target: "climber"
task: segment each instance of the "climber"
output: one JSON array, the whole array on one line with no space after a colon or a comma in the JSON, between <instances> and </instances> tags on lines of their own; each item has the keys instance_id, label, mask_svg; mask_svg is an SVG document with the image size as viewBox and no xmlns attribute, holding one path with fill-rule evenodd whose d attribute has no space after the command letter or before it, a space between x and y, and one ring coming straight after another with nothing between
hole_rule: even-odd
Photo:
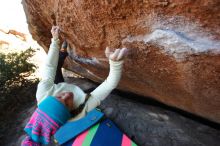
<instances>
[{"instance_id":1,"label":"climber","mask_svg":"<svg viewBox=\"0 0 220 146\"><path fill-rule=\"evenodd\" d=\"M84 93L84 91L76 85L63 82L62 73L60 74L61 68L64 60L67 55L65 52L67 45L65 41L59 54L59 38L60 30L58 26L53 26L51 30L52 37L51 42L50 48L47 56L45 64L42 71L41 81L39 82L36 95L38 107L33 114L24 129L27 135L22 142L21 146L37 146L43 144L47 144L50 142L51 136L55 134L59 127L66 123L69 119L74 120L84 117L86 113L99 106L101 101L104 100L117 85L121 77L122 68L123 64L123 59L126 55L129 50L125 48L119 49L114 50L116 51L111 52L108 46L105 51L105 55L109 60L110 67L110 71L108 76L106 80L93 91L89 94ZM58 57L61 63L57 68L58 61ZM56 75L54 74L59 73Z\"/></svg>"}]
</instances>

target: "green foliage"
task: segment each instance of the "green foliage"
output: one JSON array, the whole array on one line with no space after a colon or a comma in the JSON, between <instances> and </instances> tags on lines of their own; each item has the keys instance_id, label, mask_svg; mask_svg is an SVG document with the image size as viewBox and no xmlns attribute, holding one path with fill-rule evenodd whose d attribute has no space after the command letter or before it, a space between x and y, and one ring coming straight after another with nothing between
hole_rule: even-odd
<instances>
[{"instance_id":1,"label":"green foliage","mask_svg":"<svg viewBox=\"0 0 220 146\"><path fill-rule=\"evenodd\" d=\"M29 63L28 61L30 57L32 57L35 51L32 49L30 48L25 51L23 51L20 53L10 53L6 55L7 54L0 53L0 101L1 103L0 104L2 104L8 100L12 100L14 99L10 99L10 96L17 99L13 101L19 100L16 97L16 93L21 87L28 86L28 83L33 82L31 83L36 82L36 78L35 80L26 79L26 77L30 76L30 74L34 72L36 68L36 67L33 63Z\"/></svg>"}]
</instances>

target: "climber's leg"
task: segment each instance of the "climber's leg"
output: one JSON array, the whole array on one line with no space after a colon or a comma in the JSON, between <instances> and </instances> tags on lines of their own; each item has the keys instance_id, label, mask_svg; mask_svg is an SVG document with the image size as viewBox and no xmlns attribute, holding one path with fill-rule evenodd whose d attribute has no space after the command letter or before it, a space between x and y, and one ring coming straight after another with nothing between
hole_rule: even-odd
<instances>
[{"instance_id":1,"label":"climber's leg","mask_svg":"<svg viewBox=\"0 0 220 146\"><path fill-rule=\"evenodd\" d=\"M62 72L62 67L64 63L65 59L68 55L67 50L67 43L65 40L62 45L61 49L59 53L59 58L57 67L56 74L55 78L54 83L57 84L61 82L64 82L64 80Z\"/></svg>"}]
</instances>

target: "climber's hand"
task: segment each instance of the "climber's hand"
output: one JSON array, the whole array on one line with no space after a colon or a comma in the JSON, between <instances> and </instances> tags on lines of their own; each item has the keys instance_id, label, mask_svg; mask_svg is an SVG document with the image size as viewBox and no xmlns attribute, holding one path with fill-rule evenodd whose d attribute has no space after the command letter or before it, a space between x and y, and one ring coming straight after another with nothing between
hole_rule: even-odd
<instances>
[{"instance_id":1,"label":"climber's hand","mask_svg":"<svg viewBox=\"0 0 220 146\"><path fill-rule=\"evenodd\" d=\"M60 31L59 26L52 26L51 33L53 37L54 41L55 40L59 39L59 35Z\"/></svg>"},{"instance_id":2,"label":"climber's hand","mask_svg":"<svg viewBox=\"0 0 220 146\"><path fill-rule=\"evenodd\" d=\"M111 52L109 47L107 47L105 51L105 53L106 57L112 60L113 61L117 61L125 59L123 58L126 57L127 53L128 53L128 49L127 48L117 49L112 52Z\"/></svg>"}]
</instances>

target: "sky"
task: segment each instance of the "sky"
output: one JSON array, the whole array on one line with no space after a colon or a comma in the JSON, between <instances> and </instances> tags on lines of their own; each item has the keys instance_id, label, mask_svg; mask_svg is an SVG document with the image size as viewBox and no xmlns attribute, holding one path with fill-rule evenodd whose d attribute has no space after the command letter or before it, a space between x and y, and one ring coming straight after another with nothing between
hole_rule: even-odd
<instances>
[{"instance_id":1,"label":"sky","mask_svg":"<svg viewBox=\"0 0 220 146\"><path fill-rule=\"evenodd\" d=\"M28 29L26 21L26 17L24 12L23 7L21 3L21 0L0 0L0 28L5 28L10 29L12 28L20 31L21 32L28 33Z\"/></svg>"}]
</instances>

